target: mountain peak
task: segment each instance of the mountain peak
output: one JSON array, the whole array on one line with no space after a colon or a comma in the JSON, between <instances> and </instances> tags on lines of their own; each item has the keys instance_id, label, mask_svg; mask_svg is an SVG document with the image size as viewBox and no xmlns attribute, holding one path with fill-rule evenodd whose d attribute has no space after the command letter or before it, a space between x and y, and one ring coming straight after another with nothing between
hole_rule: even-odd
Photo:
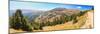
<instances>
[{"instance_id":1,"label":"mountain peak","mask_svg":"<svg viewBox=\"0 0 100 34\"><path fill-rule=\"evenodd\" d=\"M67 9L65 8L55 8L51 10L55 11L62 11Z\"/></svg>"}]
</instances>

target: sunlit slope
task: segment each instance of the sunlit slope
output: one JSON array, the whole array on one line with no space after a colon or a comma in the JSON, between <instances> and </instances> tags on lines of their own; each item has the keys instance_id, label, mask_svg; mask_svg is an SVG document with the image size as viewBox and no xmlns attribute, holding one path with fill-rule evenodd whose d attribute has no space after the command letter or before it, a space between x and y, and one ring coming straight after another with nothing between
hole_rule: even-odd
<instances>
[{"instance_id":1,"label":"sunlit slope","mask_svg":"<svg viewBox=\"0 0 100 34\"><path fill-rule=\"evenodd\" d=\"M79 17L77 17L78 22L75 24L71 24L74 22L72 21L66 23L53 26L47 26L43 27L43 30L47 31L50 30L58 30L69 29L73 29L86 28L93 28L93 10L90 10L83 15Z\"/></svg>"},{"instance_id":2,"label":"sunlit slope","mask_svg":"<svg viewBox=\"0 0 100 34\"><path fill-rule=\"evenodd\" d=\"M86 23L80 28L93 28L93 12L95 11L91 10L84 15L88 16L85 18L87 18Z\"/></svg>"}]
</instances>

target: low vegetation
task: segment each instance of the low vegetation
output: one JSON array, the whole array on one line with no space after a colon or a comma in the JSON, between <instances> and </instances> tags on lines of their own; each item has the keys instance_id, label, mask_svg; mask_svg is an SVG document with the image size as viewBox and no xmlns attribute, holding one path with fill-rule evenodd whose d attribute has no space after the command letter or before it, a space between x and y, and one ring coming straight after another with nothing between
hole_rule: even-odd
<instances>
[{"instance_id":1,"label":"low vegetation","mask_svg":"<svg viewBox=\"0 0 100 34\"><path fill-rule=\"evenodd\" d=\"M71 25L74 26L75 28L80 28L80 26L82 26L82 24L84 24L85 21L85 16L82 16L89 11L88 10L85 11L80 11L79 13L76 14L74 14L74 12L71 13L69 12L69 14L65 14L68 13L68 12L65 13L66 12L58 13L56 11L55 12L52 10L52 12L48 12L47 14L45 14L45 16L42 15L42 16L41 15L36 17L35 19L34 18L32 18L33 20L31 22L25 16L23 16L22 11L20 9L16 10L16 12L13 14L13 16L9 17L10 20L9 20L9 23L10 23L10 28L16 29L16 30L22 29L23 31L29 31L32 32L33 30L43 30L43 27L45 27L45 26L54 26L59 24L63 24L69 22L69 21L73 21L73 23L74 25ZM64 9L64 11L67 11ZM60 10L60 11L63 11L63 10ZM71 26L68 26L68 27L71 27ZM71 29L71 28L68 28L68 29ZM81 24L79 24L80 22ZM72 27L72 28L74 28ZM58 11L58 10L57 10ZM73 14L72 13L73 13ZM67 29L67 28L66 28Z\"/></svg>"}]
</instances>

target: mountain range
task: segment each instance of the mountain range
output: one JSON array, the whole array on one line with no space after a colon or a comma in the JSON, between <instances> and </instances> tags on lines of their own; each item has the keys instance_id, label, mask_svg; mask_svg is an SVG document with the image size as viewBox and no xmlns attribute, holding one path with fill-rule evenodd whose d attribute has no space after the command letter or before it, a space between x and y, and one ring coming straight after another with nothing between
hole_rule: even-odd
<instances>
[{"instance_id":1,"label":"mountain range","mask_svg":"<svg viewBox=\"0 0 100 34\"><path fill-rule=\"evenodd\" d=\"M56 20L57 21L61 20L65 20L67 15L69 17L75 15L76 15L80 13L80 10L76 9L72 9L60 8L55 8L51 10L49 10L45 12L40 15L38 16L40 17L36 17L35 22L41 23L54 22ZM67 19L69 19L68 17Z\"/></svg>"}]
</instances>

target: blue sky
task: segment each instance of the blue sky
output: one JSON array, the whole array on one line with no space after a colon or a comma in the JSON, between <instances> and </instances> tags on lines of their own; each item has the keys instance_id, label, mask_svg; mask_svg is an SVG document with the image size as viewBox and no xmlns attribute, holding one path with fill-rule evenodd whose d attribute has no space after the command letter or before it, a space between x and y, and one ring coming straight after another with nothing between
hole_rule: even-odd
<instances>
[{"instance_id":1,"label":"blue sky","mask_svg":"<svg viewBox=\"0 0 100 34\"><path fill-rule=\"evenodd\" d=\"M14 1L10 1L10 10L23 9L27 9L34 10L32 9L39 10L49 10L60 7L62 8L75 9L84 10L88 10L92 8L93 8L93 6L81 5L75 5L67 4L63 4L51 3L46 3L34 2L22 2Z\"/></svg>"}]
</instances>

